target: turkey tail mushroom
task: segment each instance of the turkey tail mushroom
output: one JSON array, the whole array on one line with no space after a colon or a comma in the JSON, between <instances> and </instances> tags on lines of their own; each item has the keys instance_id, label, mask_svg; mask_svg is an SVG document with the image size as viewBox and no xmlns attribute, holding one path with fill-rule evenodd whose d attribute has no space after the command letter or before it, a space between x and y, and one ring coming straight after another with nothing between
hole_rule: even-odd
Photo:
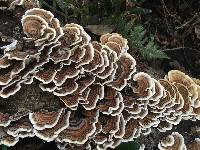
<instances>
[{"instance_id":1,"label":"turkey tail mushroom","mask_svg":"<svg viewBox=\"0 0 200 150\"><path fill-rule=\"evenodd\" d=\"M72 23L61 26L59 20L49 11L38 8L33 8L26 11L21 20L24 36L22 44L19 41L12 39L10 44L1 47L3 54L0 59L0 97L5 99L19 91L24 84L28 85L33 83L37 83L43 92L48 92L60 100L63 105L58 109L53 111L41 109L33 112L19 113L12 116L6 113L0 112L0 144L4 144L8 146L13 146L22 138L35 136L47 142L55 141L60 149L105 149L114 148L122 142L127 142L139 137L141 134L146 135L150 134L153 128L157 129L161 132L165 132L172 129L173 125L178 125L181 120L200 120L200 84L199 80L190 77L181 71L175 70L170 71L164 79L155 79L146 73L142 72L136 72L136 61L128 52L128 42L123 36L117 33L111 33L105 34L100 37L100 41L92 41L90 36L85 32L83 27L77 24ZM179 133L175 133L162 140L158 146L161 149L172 149L175 147L183 150L185 147L183 138ZM25 5L26 1L32 2L36 0L27 0L17 1L12 2L13 8L17 5Z\"/></svg>"}]
</instances>

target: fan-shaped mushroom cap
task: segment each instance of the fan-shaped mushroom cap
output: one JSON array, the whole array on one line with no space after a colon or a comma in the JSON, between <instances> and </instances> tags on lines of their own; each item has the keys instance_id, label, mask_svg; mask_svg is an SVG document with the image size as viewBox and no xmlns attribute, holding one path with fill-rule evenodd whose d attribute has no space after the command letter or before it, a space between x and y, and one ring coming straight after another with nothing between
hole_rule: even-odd
<instances>
[{"instance_id":1,"label":"fan-shaped mushroom cap","mask_svg":"<svg viewBox=\"0 0 200 150\"><path fill-rule=\"evenodd\" d=\"M0 69L1 73L0 74L0 85L6 85L13 80L13 78L25 68L25 64L24 62L19 60L20 61L16 60L11 60L10 59L9 64L5 64L4 62L4 65L8 65L1 68ZM3 58L4 60L0 59L3 61L6 60Z\"/></svg>"},{"instance_id":2,"label":"fan-shaped mushroom cap","mask_svg":"<svg viewBox=\"0 0 200 150\"><path fill-rule=\"evenodd\" d=\"M191 99L190 95L189 90L186 85L185 87L183 84L179 83L174 83L174 84L178 89L179 92L183 98L184 102L183 108L181 110L185 113L183 114L187 114L191 112L192 111L191 108L192 110L191 105Z\"/></svg>"},{"instance_id":3,"label":"fan-shaped mushroom cap","mask_svg":"<svg viewBox=\"0 0 200 150\"><path fill-rule=\"evenodd\" d=\"M117 90L119 90L119 91L123 89L126 85L127 84L127 80L129 80L130 79L132 74L136 71L136 66L135 68L136 64L135 59L129 54L128 53L124 53L117 62L118 67L115 74L113 81L112 80L109 84L108 82L107 85L111 86Z\"/></svg>"},{"instance_id":4,"label":"fan-shaped mushroom cap","mask_svg":"<svg viewBox=\"0 0 200 150\"><path fill-rule=\"evenodd\" d=\"M106 46L107 46L115 52L116 52L118 57L120 57L122 52L120 45L114 42L108 42L104 44L106 44Z\"/></svg>"},{"instance_id":5,"label":"fan-shaped mushroom cap","mask_svg":"<svg viewBox=\"0 0 200 150\"><path fill-rule=\"evenodd\" d=\"M172 107L168 109L172 109L178 111L176 112L181 112L178 110L181 110L183 108L184 104L184 99L182 95L181 96L181 92L178 91L178 87L177 87L173 84L171 85L173 85L176 96L175 98L174 105L170 106Z\"/></svg>"},{"instance_id":6,"label":"fan-shaped mushroom cap","mask_svg":"<svg viewBox=\"0 0 200 150\"><path fill-rule=\"evenodd\" d=\"M98 108L100 111L101 112L104 114L110 114L115 110L119 109L120 105L121 104L119 103L123 101L123 97L122 97L121 93L118 92L114 89L110 87L106 87L104 88L105 92L104 95L104 99L98 102L98 104L96 108Z\"/></svg>"},{"instance_id":7,"label":"fan-shaped mushroom cap","mask_svg":"<svg viewBox=\"0 0 200 150\"><path fill-rule=\"evenodd\" d=\"M58 122L63 110L63 109L58 110L60 111L47 112L49 111L43 110L37 112L31 113L29 114L29 118L31 122L32 123L34 128L37 130L43 130L47 128L51 128L55 126Z\"/></svg>"},{"instance_id":8,"label":"fan-shaped mushroom cap","mask_svg":"<svg viewBox=\"0 0 200 150\"><path fill-rule=\"evenodd\" d=\"M69 108L73 109L73 110L77 108L79 103L80 97L79 95L75 95L74 93L74 95L72 94L64 96L62 96L58 97L61 99L59 100L62 100L66 107Z\"/></svg>"},{"instance_id":9,"label":"fan-shaped mushroom cap","mask_svg":"<svg viewBox=\"0 0 200 150\"><path fill-rule=\"evenodd\" d=\"M89 35L84 31L83 27L77 24L72 23L70 24L66 24L63 28L64 35L63 35L59 41L60 41L63 46L67 47L80 44L81 45L85 45L89 44L89 42L91 39Z\"/></svg>"},{"instance_id":10,"label":"fan-shaped mushroom cap","mask_svg":"<svg viewBox=\"0 0 200 150\"><path fill-rule=\"evenodd\" d=\"M71 94L64 96L59 96L59 97L64 103L67 107L72 109L73 108L78 106L80 100L81 102L82 100L82 104L86 103L91 100L87 100L88 98L92 98L91 95L92 93L89 92L92 92L90 88L90 85L95 81L95 77L93 76L87 76L83 77L85 76L81 77L77 80L76 81L76 82L78 86L76 90ZM91 104L96 105L94 104L93 104L94 102L95 104L97 99L93 101L93 98L91 103L90 101ZM87 96L89 96L90 94L90 97Z\"/></svg>"},{"instance_id":11,"label":"fan-shaped mushroom cap","mask_svg":"<svg viewBox=\"0 0 200 150\"><path fill-rule=\"evenodd\" d=\"M96 143L99 145L100 144L102 144L107 141L107 138L105 134L101 132L98 133L97 132L93 139L95 142Z\"/></svg>"},{"instance_id":12,"label":"fan-shaped mushroom cap","mask_svg":"<svg viewBox=\"0 0 200 150\"><path fill-rule=\"evenodd\" d=\"M165 110L167 105L171 103L169 102L173 101L171 100L171 96L169 92L167 91L165 91L165 96L160 99L159 103L155 105L156 108L162 111L163 110Z\"/></svg>"},{"instance_id":13,"label":"fan-shaped mushroom cap","mask_svg":"<svg viewBox=\"0 0 200 150\"><path fill-rule=\"evenodd\" d=\"M169 150L167 149L171 150L169 149L173 150L178 149L182 150L186 150L186 146L185 145L183 136L177 132L173 132L173 133L165 138L166 139L160 140L162 141L158 144L158 148L161 150Z\"/></svg>"},{"instance_id":14,"label":"fan-shaped mushroom cap","mask_svg":"<svg viewBox=\"0 0 200 150\"><path fill-rule=\"evenodd\" d=\"M124 105L123 101L119 103L119 105L118 109L112 111L111 115L114 116L121 114L124 109ZM119 98L120 98L120 97L119 96Z\"/></svg>"},{"instance_id":15,"label":"fan-shaped mushroom cap","mask_svg":"<svg viewBox=\"0 0 200 150\"><path fill-rule=\"evenodd\" d=\"M103 86L100 84L94 84L89 87L90 89L89 93L86 100L82 102L83 107L87 110L90 110L95 109L96 105L98 100L102 99L104 96L104 86Z\"/></svg>"},{"instance_id":16,"label":"fan-shaped mushroom cap","mask_svg":"<svg viewBox=\"0 0 200 150\"><path fill-rule=\"evenodd\" d=\"M141 106L137 104L132 105L134 106L129 107L125 107L125 111L126 109L132 116L133 117L133 115L135 115L137 116L134 116L135 118L139 117L140 118L141 117L140 114L142 111L142 106Z\"/></svg>"},{"instance_id":17,"label":"fan-shaped mushroom cap","mask_svg":"<svg viewBox=\"0 0 200 150\"><path fill-rule=\"evenodd\" d=\"M13 81L12 81L1 89L0 92L0 96L4 98L8 98L9 96L13 95L18 91L19 91L21 87L21 83L25 80L19 80L22 78L19 76L15 76L17 77L14 77Z\"/></svg>"},{"instance_id":18,"label":"fan-shaped mushroom cap","mask_svg":"<svg viewBox=\"0 0 200 150\"><path fill-rule=\"evenodd\" d=\"M195 83L189 76L182 72L177 70L173 70L169 72L168 73L168 74L166 78L171 82L173 82L180 83L187 87L191 95L191 101L193 101L197 99L198 95L197 88Z\"/></svg>"},{"instance_id":19,"label":"fan-shaped mushroom cap","mask_svg":"<svg viewBox=\"0 0 200 150\"><path fill-rule=\"evenodd\" d=\"M53 18L54 16L52 13L43 9L35 8L26 11L25 15L23 15L21 22L22 22L23 30L27 37L24 38L28 41L34 41L35 45L36 46L40 46L39 52L40 51L44 48L45 45L50 45L57 42L63 35L63 31L61 27L60 26L59 20L55 18Z\"/></svg>"},{"instance_id":20,"label":"fan-shaped mushroom cap","mask_svg":"<svg viewBox=\"0 0 200 150\"><path fill-rule=\"evenodd\" d=\"M93 60L95 51L91 43L87 44L89 45L83 45L82 48L85 49L85 54L82 59L78 62L77 62L76 66L78 67L88 64Z\"/></svg>"},{"instance_id":21,"label":"fan-shaped mushroom cap","mask_svg":"<svg viewBox=\"0 0 200 150\"><path fill-rule=\"evenodd\" d=\"M7 67L11 66L12 63L10 62L13 60L7 59L9 58L5 56L1 58L0 61L0 68L9 68Z\"/></svg>"},{"instance_id":22,"label":"fan-shaped mushroom cap","mask_svg":"<svg viewBox=\"0 0 200 150\"><path fill-rule=\"evenodd\" d=\"M92 61L90 63L83 66L84 70L84 71L89 72L96 70L97 68L102 66L104 62L103 61L103 57L99 51L95 50L94 52L94 56Z\"/></svg>"},{"instance_id":23,"label":"fan-shaped mushroom cap","mask_svg":"<svg viewBox=\"0 0 200 150\"><path fill-rule=\"evenodd\" d=\"M93 135L96 129L96 127L95 125L98 120L99 112L94 110L88 111L89 110L85 111L84 110L83 115L86 117L72 117L72 114L69 120L69 126L64 130L60 133L56 139L60 142L67 142L77 144L84 144L88 139L91 135Z\"/></svg>"},{"instance_id":24,"label":"fan-shaped mushroom cap","mask_svg":"<svg viewBox=\"0 0 200 150\"><path fill-rule=\"evenodd\" d=\"M120 34L116 33L111 33L113 34L107 33L109 34L105 34L100 37L100 39L101 43L106 45L115 51L116 51L116 52L118 55L118 57L123 53L127 51L128 49L127 40L123 38Z\"/></svg>"},{"instance_id":25,"label":"fan-shaped mushroom cap","mask_svg":"<svg viewBox=\"0 0 200 150\"><path fill-rule=\"evenodd\" d=\"M54 62L50 62L48 63L43 65L41 69L40 67L40 70L36 71L34 77L43 83L46 84L50 83L55 77L57 73L58 70L61 69L61 65L57 64L52 63Z\"/></svg>"},{"instance_id":26,"label":"fan-shaped mushroom cap","mask_svg":"<svg viewBox=\"0 0 200 150\"><path fill-rule=\"evenodd\" d=\"M27 133L25 132L30 133L31 133L33 128L32 129L32 125L28 120L24 119L19 119L21 120L18 120L14 122L13 122L7 127L6 132L10 135L14 137L19 137L21 133Z\"/></svg>"},{"instance_id":27,"label":"fan-shaped mushroom cap","mask_svg":"<svg viewBox=\"0 0 200 150\"><path fill-rule=\"evenodd\" d=\"M97 51L101 54L102 58L101 66L100 64L97 68L98 69L93 70L92 73L94 73L97 77L101 79L105 79L111 74L114 69L113 65L115 57L114 59L114 56L112 56L112 51L110 49L102 47L104 46L99 43L95 42L91 43L93 44L93 46L96 50Z\"/></svg>"},{"instance_id":28,"label":"fan-shaped mushroom cap","mask_svg":"<svg viewBox=\"0 0 200 150\"><path fill-rule=\"evenodd\" d=\"M169 92L171 99L170 97L171 101L173 101L174 102L176 97L175 88L169 81L162 79L158 81L160 82L159 83L165 88L165 90Z\"/></svg>"},{"instance_id":29,"label":"fan-shaped mushroom cap","mask_svg":"<svg viewBox=\"0 0 200 150\"><path fill-rule=\"evenodd\" d=\"M132 138L136 138L140 135L141 131L141 127L137 121L136 119L131 118L130 120L126 122L125 131L125 133L123 137L123 141L130 141L134 139Z\"/></svg>"},{"instance_id":30,"label":"fan-shaped mushroom cap","mask_svg":"<svg viewBox=\"0 0 200 150\"><path fill-rule=\"evenodd\" d=\"M98 120L102 126L102 132L105 134L115 134L119 129L120 116L119 115L117 116L104 115L100 115L98 119Z\"/></svg>"},{"instance_id":31,"label":"fan-shaped mushroom cap","mask_svg":"<svg viewBox=\"0 0 200 150\"><path fill-rule=\"evenodd\" d=\"M29 16L24 16L22 19L22 24L24 33L26 34L28 38L31 38L35 40L40 38L44 33L45 29L48 27L48 23L42 18L34 15L27 15Z\"/></svg>"},{"instance_id":32,"label":"fan-shaped mushroom cap","mask_svg":"<svg viewBox=\"0 0 200 150\"><path fill-rule=\"evenodd\" d=\"M160 98L163 97L164 93L164 87L156 80L152 78L152 79L155 84L155 93L156 94L152 95L153 96L148 99L154 101L159 101Z\"/></svg>"},{"instance_id":33,"label":"fan-shaped mushroom cap","mask_svg":"<svg viewBox=\"0 0 200 150\"><path fill-rule=\"evenodd\" d=\"M132 87L133 89L133 91L136 95L137 96L139 97L138 100L148 100L151 96L152 98L153 94L152 89L153 89L155 85L154 86L154 82L151 77L147 74L143 72L142 72L135 74L133 77L133 81L137 82L137 87Z\"/></svg>"},{"instance_id":34,"label":"fan-shaped mushroom cap","mask_svg":"<svg viewBox=\"0 0 200 150\"><path fill-rule=\"evenodd\" d=\"M69 60L69 59L71 55L71 51L69 49L65 48L60 45L61 46L57 46L53 48L51 53L50 54L50 59L56 63L57 63Z\"/></svg>"},{"instance_id":35,"label":"fan-shaped mushroom cap","mask_svg":"<svg viewBox=\"0 0 200 150\"><path fill-rule=\"evenodd\" d=\"M172 127L172 124L164 120L163 121L162 119L158 125L157 129L161 132L165 132L172 129L173 125Z\"/></svg>"},{"instance_id":36,"label":"fan-shaped mushroom cap","mask_svg":"<svg viewBox=\"0 0 200 150\"><path fill-rule=\"evenodd\" d=\"M73 78L68 78L62 85L57 87L55 91L53 93L54 95L59 96L65 96L71 94L77 90L78 86L77 82L76 84L77 77Z\"/></svg>"},{"instance_id":37,"label":"fan-shaped mushroom cap","mask_svg":"<svg viewBox=\"0 0 200 150\"><path fill-rule=\"evenodd\" d=\"M54 82L56 86L60 86L64 83L65 83L66 80L70 78L74 78L79 74L81 70L80 69L76 69L75 66L76 65L63 65L62 67L55 69L55 76L53 78L53 82ZM59 64L58 65L59 67Z\"/></svg>"},{"instance_id":38,"label":"fan-shaped mushroom cap","mask_svg":"<svg viewBox=\"0 0 200 150\"><path fill-rule=\"evenodd\" d=\"M119 125L119 129L114 135L115 138L123 138L123 137L125 133L125 129L126 123L122 114L120 117Z\"/></svg>"},{"instance_id":39,"label":"fan-shaped mushroom cap","mask_svg":"<svg viewBox=\"0 0 200 150\"><path fill-rule=\"evenodd\" d=\"M63 111L59 118L59 119L56 125L51 128L48 128L41 130L34 129L34 134L41 139L42 139L48 142L51 141L52 141L57 137L60 132L61 132L69 126L69 119L71 112L69 111Z\"/></svg>"},{"instance_id":40,"label":"fan-shaped mushroom cap","mask_svg":"<svg viewBox=\"0 0 200 150\"><path fill-rule=\"evenodd\" d=\"M33 15L38 16L44 19L47 23L51 22L54 16L50 11L47 11L43 9L38 8L35 8L28 10L25 12L25 16Z\"/></svg>"},{"instance_id":41,"label":"fan-shaped mushroom cap","mask_svg":"<svg viewBox=\"0 0 200 150\"><path fill-rule=\"evenodd\" d=\"M144 118L140 119L138 119L139 124L144 128L142 129L149 129L153 126L156 126L160 123L159 118L160 116L161 118L162 114L149 112L148 113Z\"/></svg>"}]
</instances>

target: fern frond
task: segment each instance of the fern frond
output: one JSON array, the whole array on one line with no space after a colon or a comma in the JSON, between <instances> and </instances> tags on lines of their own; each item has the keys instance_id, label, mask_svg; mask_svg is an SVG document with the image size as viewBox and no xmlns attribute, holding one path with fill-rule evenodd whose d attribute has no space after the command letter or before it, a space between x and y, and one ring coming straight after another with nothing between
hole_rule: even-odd
<instances>
[{"instance_id":1,"label":"fern frond","mask_svg":"<svg viewBox=\"0 0 200 150\"><path fill-rule=\"evenodd\" d=\"M159 50L158 51L158 46L154 43L154 39L153 39L149 41L148 42L146 46L145 46L143 50L141 50L141 53L143 57L149 60L152 59L165 59L163 58L168 59L170 58L163 52Z\"/></svg>"},{"instance_id":2,"label":"fern frond","mask_svg":"<svg viewBox=\"0 0 200 150\"><path fill-rule=\"evenodd\" d=\"M140 25L138 25L134 27L133 28L130 35L131 39L131 45L137 49L145 59L149 60L154 59L168 59L169 57L163 52L158 49L158 45L154 42L154 38L148 38L145 36L146 30Z\"/></svg>"},{"instance_id":3,"label":"fern frond","mask_svg":"<svg viewBox=\"0 0 200 150\"><path fill-rule=\"evenodd\" d=\"M123 17L125 16L123 15L115 19L115 25L117 30L124 36L128 39L130 47L137 50L143 57L144 58L148 60L157 59L167 59L169 58L164 52L160 51L157 44L155 43L153 38L146 37L146 31L142 25L136 25L127 23L125 19Z\"/></svg>"}]
</instances>

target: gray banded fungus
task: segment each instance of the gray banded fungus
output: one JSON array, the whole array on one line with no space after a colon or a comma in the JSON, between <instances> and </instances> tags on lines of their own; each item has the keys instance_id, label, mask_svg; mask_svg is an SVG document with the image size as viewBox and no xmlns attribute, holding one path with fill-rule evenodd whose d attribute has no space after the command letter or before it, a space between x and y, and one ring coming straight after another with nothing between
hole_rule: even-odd
<instances>
[{"instance_id":1,"label":"gray banded fungus","mask_svg":"<svg viewBox=\"0 0 200 150\"><path fill-rule=\"evenodd\" d=\"M23 43L31 46L23 48L18 40L11 40L11 44L1 47L5 53L0 59L0 96L5 99L19 91L24 84L28 85L37 82L42 91L49 92L60 99L64 103L64 108L52 111L42 109L34 112L19 113L11 117L9 114L0 112L0 143L9 146L13 146L22 138L35 136L47 142L56 141L59 149L103 149L114 148L122 142L131 141L141 135L148 135L154 127L161 132L165 132L172 129L173 125L179 124L181 120L199 120L200 108L200 84L198 80L191 78L184 73L177 70L170 71L164 79L156 80L146 73L142 72L136 72L136 61L128 52L128 45L127 40L117 33L111 33L105 34L100 37L100 42L96 41L92 41L90 36L85 32L82 26L73 23L67 24L62 27L59 22L50 11L38 8L34 8L26 11L21 20L24 36ZM159 148L164 149L175 146L184 147L182 138L179 134L175 133L159 143ZM28 1L31 3L32 0L24 0L25 1L15 1L15 5L24 5ZM123 92L125 88L130 88L130 93Z\"/></svg>"}]
</instances>

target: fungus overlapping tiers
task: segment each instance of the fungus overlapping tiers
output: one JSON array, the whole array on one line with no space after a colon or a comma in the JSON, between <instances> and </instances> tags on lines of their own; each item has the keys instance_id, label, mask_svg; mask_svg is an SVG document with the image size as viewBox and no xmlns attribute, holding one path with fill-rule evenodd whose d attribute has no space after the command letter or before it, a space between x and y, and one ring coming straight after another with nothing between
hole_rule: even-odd
<instances>
[{"instance_id":1,"label":"fungus overlapping tiers","mask_svg":"<svg viewBox=\"0 0 200 150\"><path fill-rule=\"evenodd\" d=\"M35 9L28 10L22 18L22 24L25 35L25 41L34 43L34 49L30 51L22 51L16 47L12 49L6 47L5 52L5 56L1 58L1 62L2 78L1 82L2 88L0 96L5 98L16 93L20 88L21 84L30 84L34 78L42 82L40 86L42 90L50 92L59 97L64 102L67 107L74 109L80 103L87 109L94 109L98 99L102 99L104 94L104 87L106 86L111 87L119 91L126 85L127 81L135 71L135 67L136 63L134 59L131 55L127 53L128 46L127 45L127 40L118 34L107 34L101 37L101 43L95 42L91 43L89 35L84 31L82 27L76 24L67 24L63 27L60 27L59 22L51 13L42 9L35 8ZM6 74L3 74L3 70L6 70Z\"/></svg>"},{"instance_id":2,"label":"fungus overlapping tiers","mask_svg":"<svg viewBox=\"0 0 200 150\"><path fill-rule=\"evenodd\" d=\"M51 12L37 8L27 10L22 19L22 25L25 36L24 41L33 45L32 49L24 50L19 48L18 43L16 42L4 47L4 55L1 59L1 69L2 75L0 96L6 98L20 90L22 84L31 84L35 79L41 82L40 87L43 91L48 91L59 97L70 111L68 113L56 112L53 113L44 111L34 112L29 114L29 120L32 125L32 133L42 139L48 141L55 140L59 142L65 142L77 144L83 144L89 140L93 136L102 147L105 140L108 138L106 134L115 134L116 143L112 143L111 136L107 144L108 147L116 145L121 142L121 138L124 132L124 120L122 115L120 115L123 108L123 98L120 92L126 85L131 76L136 70L136 63L133 57L127 53L128 47L127 40L117 33L103 35L99 42L91 42L90 36L84 31L82 27L76 24L67 24L63 27L60 27L59 21L55 18ZM8 132L9 136L13 136L12 142L8 146L15 144L19 137L17 133L20 131L26 132L20 126L16 126L20 128L15 130L16 134ZM2 125L8 127L12 126L12 122L6 122ZM83 116L83 118L77 117L77 112ZM105 119L109 119L113 122L105 122ZM82 133L80 137L80 132Z\"/></svg>"},{"instance_id":3,"label":"fungus overlapping tiers","mask_svg":"<svg viewBox=\"0 0 200 150\"><path fill-rule=\"evenodd\" d=\"M30 84L36 80L40 82L40 88L44 91L50 92L61 99L66 107L56 111L50 112L43 110L22 115L16 119L8 114L0 113L0 122L2 137L0 137L0 143L11 146L17 143L20 138L36 136L45 141L56 141L60 149L68 148L69 149L99 149L114 148L122 142L126 142L138 137L142 134L146 135L150 133L152 128L156 128L163 132L172 128L172 125L177 125L183 119L199 120L200 96L200 88L198 80L192 78L179 71L170 71L165 79L157 80L152 78L147 74L142 72L132 75L136 70L136 63L134 59L127 51L128 49L127 40L117 33L101 35L100 42L92 41L90 37L79 24L66 24L63 28L51 12L37 8L27 10L22 19L22 24L25 36L23 41L33 47L23 50L17 41L13 41L10 45L3 47L4 51L4 55L0 60L0 96L6 98L20 90L22 84ZM127 95L121 92L128 84L131 94ZM132 84L133 80L138 85Z\"/></svg>"},{"instance_id":4,"label":"fungus overlapping tiers","mask_svg":"<svg viewBox=\"0 0 200 150\"><path fill-rule=\"evenodd\" d=\"M199 94L199 86L194 80L184 73L177 70L171 70L168 74L164 79L156 80L152 78L147 74L141 72L133 75L133 79L138 85L129 85L133 92L133 94L128 96L124 97L125 110L131 114L130 119L131 117L135 125L137 123L137 130L141 129L140 133L147 134L151 132L151 128L157 128L161 132L165 132L172 129L173 125L178 125L181 120L199 120L199 99L200 101Z\"/></svg>"}]
</instances>

